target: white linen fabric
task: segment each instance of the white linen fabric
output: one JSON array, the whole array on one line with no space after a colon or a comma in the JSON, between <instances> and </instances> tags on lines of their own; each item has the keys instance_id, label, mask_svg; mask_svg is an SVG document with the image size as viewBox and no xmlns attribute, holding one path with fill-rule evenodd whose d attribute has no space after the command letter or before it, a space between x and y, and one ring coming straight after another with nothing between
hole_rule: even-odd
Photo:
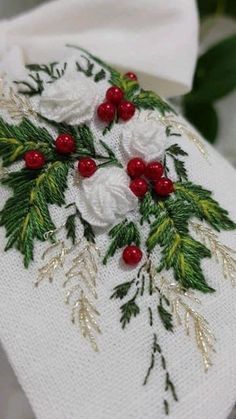
<instances>
[{"instance_id":1,"label":"white linen fabric","mask_svg":"<svg viewBox=\"0 0 236 419\"><path fill-rule=\"evenodd\" d=\"M3 227L0 232L1 253L0 339L19 381L27 395L37 419L146 419L164 418L163 409L164 378L158 362L146 388L142 384L144 375L149 365L152 340L145 313L134 320L125 331L121 329L119 321L119 303L110 300L112 288L132 274L120 268L118 253L106 266L99 269L98 306L103 334L99 338L100 354L93 352L76 328L70 322L70 312L63 303L64 293L62 287L63 275L59 270L53 285L45 283L36 290L32 286L37 276L37 270L41 265L40 256L48 245L37 243L35 251L35 261L27 271L23 268L21 255L15 251L4 252L5 234ZM190 86L196 51L196 12L193 2L188 0L176 2L156 1L113 3L104 1L87 2L65 1L54 2L26 15L2 24L0 31L2 53L0 71L8 74L10 79L19 78L25 74L23 63L58 61L72 56L72 50L64 47L65 43L76 43L85 47L118 67L136 71L145 87L152 87L155 80L157 91L166 95L184 93ZM212 260L205 260L204 271L209 283L218 290L214 295L202 297L204 313L217 337L217 352L214 356L214 365L206 375L203 371L200 358L192 341L184 335L182 328L177 328L174 334L157 332L175 383L180 401L171 405L170 419L226 419L234 403L236 391L236 334L232 329L236 315L235 295L229 283L224 281L220 266ZM235 170L208 145L209 162L199 153L194 144L184 137L182 147L190 154L186 167L192 180L213 191L216 198L229 211L231 218L236 219L236 199L233 194L236 179ZM114 128L109 136L118 156L123 157L120 145L120 131ZM236 248L235 232L221 233L221 239L232 248ZM57 226L65 222L65 213L54 206L51 210ZM67 202L73 202L78 191L72 180L67 195ZM98 246L104 249L107 245L107 235L99 233ZM99 83L99 96L103 98L107 85L106 81ZM5 202L9 191L1 189L1 203ZM93 130L99 136L101 132L97 124L92 123ZM116 19L112 20L110 16L111 9Z\"/></svg>"},{"instance_id":2,"label":"white linen fabric","mask_svg":"<svg viewBox=\"0 0 236 419\"><path fill-rule=\"evenodd\" d=\"M197 37L198 31L197 14L194 0L168 0L138 0L121 1L109 0L59 0L48 3L29 13L5 22L0 25L0 54L8 51L10 57L5 57L5 61L11 61L11 49L17 46L22 48L25 62L42 62L64 59L64 51L62 47L67 43L80 45L118 68L138 71L140 82L148 88L155 88L162 96L170 96L182 94L190 89L197 52ZM12 71L16 71L17 63L15 59Z\"/></svg>"},{"instance_id":3,"label":"white linen fabric","mask_svg":"<svg viewBox=\"0 0 236 419\"><path fill-rule=\"evenodd\" d=\"M112 289L119 283L134 276L135 270L130 271L120 266L120 251L104 266L99 266L98 297L97 307L101 315L99 321L103 333L98 339L100 353L94 353L75 327L70 322L70 310L63 304L64 292L62 287L63 273L59 270L53 284L44 283L37 290L32 286L37 276L37 270L42 264L40 257L48 245L44 243L37 243L35 250L35 261L27 271L22 267L22 257L15 250L5 253L2 248L5 241L4 229L0 229L0 237L2 245L1 264L1 317L0 338L16 374L28 397L38 419L107 419L114 418L143 419L163 418L164 379L159 362L155 366L148 385L144 387L142 383L150 361L150 349L152 344L153 332L148 325L145 310L123 331L120 325L119 303L110 299ZM181 327L177 328L174 333L167 333L158 323L155 329L177 389L179 399L179 403L171 403L170 419L225 419L230 412L235 399L236 385L236 361L235 357L236 343L236 335L232 328L236 315L235 294L230 284L223 279L221 266L212 260L203 260L204 272L209 284L218 289L214 295L200 295L203 304L201 310L208 320L217 337L217 353L213 356L214 365L205 375L200 357L192 340L185 335ZM232 218L236 218L236 204L233 192L236 178L234 169L217 154L209 145L205 145L209 155L209 162L205 159L192 142L182 136L181 145L189 154L187 161L187 169L191 180L214 192L214 197L229 211ZM121 125L115 124L107 140L120 160L124 159L120 145ZM62 225L66 218L64 210L52 207L51 211L57 227ZM220 234L221 240L232 248L236 248L235 232L225 232ZM73 202L78 193L78 188L71 178L66 201ZM107 234L99 232L97 244L100 249L106 249L108 244ZM101 139L101 123L94 119L90 126L96 137ZM99 98L103 98L108 85L105 80L97 84ZM10 194L5 188L1 190L2 203ZM154 264L160 255L155 251ZM50 129L54 138L57 133ZM142 303L147 305L148 297ZM142 227L145 235L147 227ZM222 173L219 178L219 167ZM171 278L171 273L166 275Z\"/></svg>"}]
</instances>

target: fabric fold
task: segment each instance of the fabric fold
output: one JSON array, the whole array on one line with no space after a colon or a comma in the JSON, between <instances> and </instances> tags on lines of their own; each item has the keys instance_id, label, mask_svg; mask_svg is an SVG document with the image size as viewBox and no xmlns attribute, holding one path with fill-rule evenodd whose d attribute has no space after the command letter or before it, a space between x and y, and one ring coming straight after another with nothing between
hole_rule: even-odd
<instances>
[{"instance_id":1,"label":"fabric fold","mask_svg":"<svg viewBox=\"0 0 236 419\"><path fill-rule=\"evenodd\" d=\"M195 4L193 0L170 1L158 0L117 2L109 0L100 0L79 2L75 0L58 0L49 3L14 19L2 22L0 26L0 54L7 52L15 45L21 47L24 55L25 63L44 62L62 59L65 54L64 44L74 44L86 48L120 70L132 70L138 72L141 83L147 88L156 88L161 95L168 97L183 94L190 90L197 53L198 24Z\"/></svg>"}]
</instances>

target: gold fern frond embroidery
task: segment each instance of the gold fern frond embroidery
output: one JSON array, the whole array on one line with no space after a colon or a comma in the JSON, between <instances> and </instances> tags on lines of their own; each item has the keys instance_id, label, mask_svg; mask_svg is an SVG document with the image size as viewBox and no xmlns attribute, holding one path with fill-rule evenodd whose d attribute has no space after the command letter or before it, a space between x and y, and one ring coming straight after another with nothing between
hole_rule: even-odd
<instances>
[{"instance_id":1,"label":"gold fern frond embroidery","mask_svg":"<svg viewBox=\"0 0 236 419\"><path fill-rule=\"evenodd\" d=\"M97 352L99 351L94 334L94 332L101 334L101 331L96 319L95 316L99 316L100 314L85 294L81 289L80 296L76 301L73 306L72 311L72 322L76 324L77 317L78 319L81 333L83 337L89 339L91 345L94 351Z\"/></svg>"},{"instance_id":2,"label":"gold fern frond embroidery","mask_svg":"<svg viewBox=\"0 0 236 419\"><path fill-rule=\"evenodd\" d=\"M194 143L197 148L206 159L208 160L208 154L205 147L203 143L197 134L192 131L187 125L177 120L173 119L173 115L168 115L166 116L160 116L159 118L163 125L167 127L170 126L174 127L178 132L178 133L182 135L186 135L189 140Z\"/></svg>"},{"instance_id":3,"label":"gold fern frond embroidery","mask_svg":"<svg viewBox=\"0 0 236 419\"><path fill-rule=\"evenodd\" d=\"M45 252L43 253L42 258L43 260L53 249L58 249L58 253L51 257L47 263L38 270L38 276L34 284L36 287L44 280L49 280L49 282L52 282L54 278L55 271L59 268L63 268L65 261L65 256L73 249L71 248L67 248L64 243L63 241L59 241L47 248Z\"/></svg>"},{"instance_id":4,"label":"gold fern frond embroidery","mask_svg":"<svg viewBox=\"0 0 236 419\"><path fill-rule=\"evenodd\" d=\"M92 243L87 243L85 247L79 252L78 256L73 259L72 266L65 274L66 278L63 284L65 288L72 278L79 277L80 279L93 296L95 298L97 298L96 287L96 278L98 270L96 259L96 257L99 253L97 247Z\"/></svg>"},{"instance_id":5,"label":"gold fern frond embroidery","mask_svg":"<svg viewBox=\"0 0 236 419\"><path fill-rule=\"evenodd\" d=\"M201 354L203 360L205 371L207 371L212 364L211 357L213 352L215 352L214 346L216 341L216 339L210 328L206 319L197 311L189 305L188 300L194 302L192 303L200 304L200 300L195 296L193 292L184 290L180 284L172 283L162 276L158 285L158 291L169 301L172 313L175 317L179 325L184 325L185 331L188 336L191 334L191 329L190 320L192 320L192 330L194 331L195 339L197 347Z\"/></svg>"},{"instance_id":6,"label":"gold fern frond embroidery","mask_svg":"<svg viewBox=\"0 0 236 419\"><path fill-rule=\"evenodd\" d=\"M190 224L193 230L203 243L204 244L209 246L212 253L218 263L222 263L222 267L223 273L225 279L230 279L232 286L236 286L236 259L231 255L236 253L236 251L225 245L220 242L217 235L212 229L198 223L192 222Z\"/></svg>"},{"instance_id":7,"label":"gold fern frond embroidery","mask_svg":"<svg viewBox=\"0 0 236 419\"><path fill-rule=\"evenodd\" d=\"M95 317L101 315L98 311L87 295L85 291L86 290L90 293L92 298L97 299L96 282L96 278L98 270L97 262L97 258L99 255L99 249L92 243L87 242L85 246L80 250L78 255L72 260L72 266L65 274L66 279L63 284L64 287L69 287L65 299L65 304L72 304L71 314L72 312L71 318L73 324L79 323L80 330L82 335L89 340L92 347L98 353L98 346L96 342L95 333L102 333ZM73 301L71 300L75 297Z\"/></svg>"},{"instance_id":8,"label":"gold fern frond embroidery","mask_svg":"<svg viewBox=\"0 0 236 419\"><path fill-rule=\"evenodd\" d=\"M98 352L98 346L95 337L95 333L102 333L95 317L100 315L94 304L86 294L85 289L87 289L93 299L97 299L96 282L96 278L98 271L97 257L100 256L99 251L95 244L88 242L83 246L84 240L80 240L70 247L66 247L64 242L60 240L46 249L41 258L44 259L53 251L55 251L53 255L47 262L47 263L38 270L38 277L34 284L36 287L44 280L48 280L52 282L58 269L64 268L66 261L66 256L78 248L79 252L77 256L72 259L72 266L65 274L65 279L62 285L67 289L65 300L66 305L71 305L71 318L73 325L78 323L81 333L84 338L88 339L94 351ZM48 232L48 237L55 233L56 230Z\"/></svg>"},{"instance_id":9,"label":"gold fern frond embroidery","mask_svg":"<svg viewBox=\"0 0 236 419\"><path fill-rule=\"evenodd\" d=\"M31 116L35 117L37 116L37 112L33 109L31 104L28 98L24 96L21 96L18 94L11 88L8 89L7 93L3 92L3 81L0 85L0 107L7 110L10 116L14 119L21 119L25 117L29 117Z\"/></svg>"},{"instance_id":10,"label":"gold fern frond embroidery","mask_svg":"<svg viewBox=\"0 0 236 419\"><path fill-rule=\"evenodd\" d=\"M0 179L2 179L6 177L9 173L9 170L3 166L2 161L0 163Z\"/></svg>"}]
</instances>

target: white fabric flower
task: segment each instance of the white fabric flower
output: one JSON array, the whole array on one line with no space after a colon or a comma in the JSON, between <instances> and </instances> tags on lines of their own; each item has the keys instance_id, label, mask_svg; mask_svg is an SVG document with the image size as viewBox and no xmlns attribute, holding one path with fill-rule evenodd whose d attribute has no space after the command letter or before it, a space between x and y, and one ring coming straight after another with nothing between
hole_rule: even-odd
<instances>
[{"instance_id":1,"label":"white fabric flower","mask_svg":"<svg viewBox=\"0 0 236 419\"><path fill-rule=\"evenodd\" d=\"M70 74L63 77L50 84L45 84L45 88L41 96L39 103L39 111L43 116L58 122L64 122L70 125L77 125L89 120L93 117L94 112L97 102L97 91L94 83L84 76L80 75L72 75Z\"/></svg>"},{"instance_id":2,"label":"white fabric flower","mask_svg":"<svg viewBox=\"0 0 236 419\"><path fill-rule=\"evenodd\" d=\"M104 227L112 224L117 221L117 218L124 216L130 211L136 208L138 204L138 199L131 191L129 188L130 179L123 169L116 167L110 167L108 168L102 168L97 170L94 175L89 178L81 180L80 191L76 200L76 204L84 219L94 226Z\"/></svg>"},{"instance_id":3,"label":"white fabric flower","mask_svg":"<svg viewBox=\"0 0 236 419\"><path fill-rule=\"evenodd\" d=\"M162 160L164 156L166 135L165 134L165 129L161 123L155 120L139 117L123 125L121 136L121 145L127 157L130 158L138 157L142 158L147 162L154 160Z\"/></svg>"}]
</instances>

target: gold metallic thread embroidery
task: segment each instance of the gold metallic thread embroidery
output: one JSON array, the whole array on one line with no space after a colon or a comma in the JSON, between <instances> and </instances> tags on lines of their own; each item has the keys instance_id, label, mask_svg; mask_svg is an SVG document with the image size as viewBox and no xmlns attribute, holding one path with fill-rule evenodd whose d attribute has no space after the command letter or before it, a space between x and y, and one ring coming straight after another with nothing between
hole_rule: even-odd
<instances>
[{"instance_id":1,"label":"gold metallic thread embroidery","mask_svg":"<svg viewBox=\"0 0 236 419\"><path fill-rule=\"evenodd\" d=\"M164 277L161 277L157 284L157 278L155 283L160 293L167 298L170 304L171 310L179 325L184 325L185 331L188 336L190 336L191 330L190 323L190 319L192 319L194 333L197 347L201 354L203 360L205 371L207 371L212 364L211 357L212 353L215 352L214 346L216 339L209 327L208 322L200 313L190 306L186 300L192 301L193 303L200 304L200 300L195 296L193 292L184 290L180 284L172 283Z\"/></svg>"},{"instance_id":2,"label":"gold metallic thread embroidery","mask_svg":"<svg viewBox=\"0 0 236 419\"><path fill-rule=\"evenodd\" d=\"M38 286L44 280L48 280L52 282L54 278L56 270L60 268L64 268L66 261L66 256L78 248L79 252L77 256L72 259L72 267L65 272L65 279L62 286L67 289L65 300L66 304L71 306L71 318L73 325L78 322L82 336L88 339L94 351L99 352L94 333L102 333L95 317L100 315L100 314L91 300L86 294L85 289L87 289L93 299L97 299L96 280L98 269L97 260L100 255L98 248L92 243L82 240L77 241L72 247L66 247L64 242L60 240L46 249L42 256L42 260L53 251L58 251L48 261L47 263L38 270L39 274L34 286ZM65 225L58 229L47 232L44 238L48 238L53 235ZM82 244L86 242L84 246ZM81 245L83 246L81 250Z\"/></svg>"},{"instance_id":3,"label":"gold metallic thread embroidery","mask_svg":"<svg viewBox=\"0 0 236 419\"><path fill-rule=\"evenodd\" d=\"M194 222L190 222L191 227L192 227L194 232L198 235L200 239L205 245L209 245L211 252L215 258L218 263L222 263L223 274L225 279L230 279L232 286L236 286L236 259L231 255L236 253L234 250L227 246L223 244L218 240L218 236L214 233L212 229L203 225Z\"/></svg>"}]
</instances>

